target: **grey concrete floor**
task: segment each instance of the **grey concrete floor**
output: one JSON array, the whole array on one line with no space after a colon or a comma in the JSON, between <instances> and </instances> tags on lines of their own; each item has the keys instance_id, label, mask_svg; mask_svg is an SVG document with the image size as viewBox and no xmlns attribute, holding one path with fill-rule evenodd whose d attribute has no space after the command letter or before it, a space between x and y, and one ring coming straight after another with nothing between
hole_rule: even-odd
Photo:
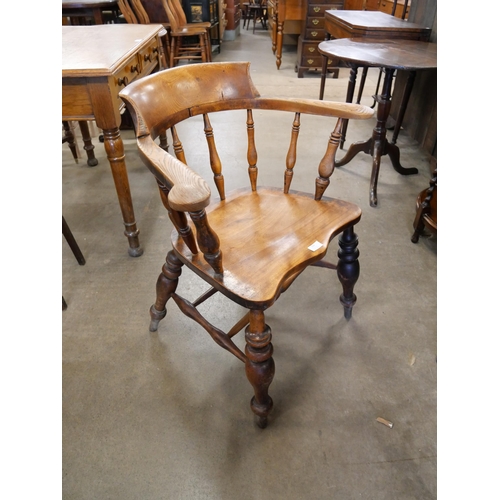
<instances>
[{"instance_id":1,"label":"grey concrete floor","mask_svg":"<svg viewBox=\"0 0 500 500\"><path fill-rule=\"evenodd\" d=\"M335 171L327 194L357 203L364 213L358 226L361 274L355 290L358 298L351 321L345 322L339 300L340 286L334 273L316 268L307 269L267 313L266 322L272 327L276 374L270 390L275 406L267 430L256 428L249 405L252 392L241 362L217 346L203 329L172 306L156 334L148 333L149 309L155 298L155 283L169 247L170 221L160 201L155 181L139 159L132 131L123 132L131 190L144 253L140 258L129 258L115 190L103 145L94 139L99 166L92 168L74 162L66 145L62 149L62 211L87 260L80 267L63 238L62 245L62 290L69 307L62 314L62 407L63 499L207 499L211 500L310 499L436 499L436 272L437 238L422 238L417 245L410 243L417 194L428 185L430 171L427 157L403 130L398 141L403 166L417 166L419 175L404 177L395 172L386 156L382 160L379 184L379 208L369 207L370 158L362 153L346 166ZM214 61L251 61L253 80L262 95L318 98L320 74L295 75L295 47L285 46L281 69L277 71L268 33L259 29L242 33L235 41L225 43ZM282 135L287 142L292 120L275 123L256 112L260 183L282 185L285 149L277 147ZM294 189L311 190L315 178L298 173L305 162L316 166L326 147L331 123L303 119ZM242 315L242 308L216 295L200 308L219 328L228 330ZM192 168L206 169L199 119L180 129ZM213 119L215 137L232 136L232 146L244 136L244 116L229 113ZM228 189L246 181L246 167L234 174L227 163L245 164L244 156L239 159L223 146L221 154ZM343 68L338 79L327 80L325 99L344 101L349 70ZM207 287L186 269L177 291L193 300ZM350 123L346 145L369 137L376 120ZM370 70L363 103L370 105L378 72ZM395 423L392 429L377 422L377 416ZM330 260L336 261L336 242L329 251ZM240 333L235 340L241 347L244 341Z\"/></svg>"}]
</instances>

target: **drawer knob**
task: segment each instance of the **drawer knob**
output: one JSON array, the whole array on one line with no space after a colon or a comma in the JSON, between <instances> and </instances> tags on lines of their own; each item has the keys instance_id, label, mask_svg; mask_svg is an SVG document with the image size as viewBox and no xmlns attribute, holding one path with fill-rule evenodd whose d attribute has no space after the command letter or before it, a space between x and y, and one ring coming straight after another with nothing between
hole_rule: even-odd
<instances>
[{"instance_id":1,"label":"drawer knob","mask_svg":"<svg viewBox=\"0 0 500 500\"><path fill-rule=\"evenodd\" d=\"M312 33L311 31L311 35L314 37L317 37L318 36L318 32L317 31L313 31Z\"/></svg>"},{"instance_id":2,"label":"drawer knob","mask_svg":"<svg viewBox=\"0 0 500 500\"><path fill-rule=\"evenodd\" d=\"M126 76L122 78L119 78L118 81L118 85L121 86L123 85L124 86L128 85L129 82L127 77Z\"/></svg>"},{"instance_id":3,"label":"drawer knob","mask_svg":"<svg viewBox=\"0 0 500 500\"><path fill-rule=\"evenodd\" d=\"M149 62L151 62L151 54L145 54L144 57L144 61Z\"/></svg>"},{"instance_id":4,"label":"drawer knob","mask_svg":"<svg viewBox=\"0 0 500 500\"><path fill-rule=\"evenodd\" d=\"M312 65L314 61L313 59L308 59L307 62L309 65Z\"/></svg>"},{"instance_id":5,"label":"drawer knob","mask_svg":"<svg viewBox=\"0 0 500 500\"><path fill-rule=\"evenodd\" d=\"M139 72L139 67L138 65L134 65L133 67L132 65L130 70L133 74L135 72L139 73L140 71Z\"/></svg>"},{"instance_id":6,"label":"drawer knob","mask_svg":"<svg viewBox=\"0 0 500 500\"><path fill-rule=\"evenodd\" d=\"M154 46L152 50L154 54L158 53L158 49L159 50L157 46Z\"/></svg>"},{"instance_id":7,"label":"drawer knob","mask_svg":"<svg viewBox=\"0 0 500 500\"><path fill-rule=\"evenodd\" d=\"M319 20L317 19L313 19L312 22L315 26L316 25L319 23Z\"/></svg>"},{"instance_id":8,"label":"drawer knob","mask_svg":"<svg viewBox=\"0 0 500 500\"><path fill-rule=\"evenodd\" d=\"M313 9L315 13L316 11L316 13L320 11L320 7L314 7Z\"/></svg>"},{"instance_id":9,"label":"drawer knob","mask_svg":"<svg viewBox=\"0 0 500 500\"><path fill-rule=\"evenodd\" d=\"M308 51L312 53L316 50L315 49L314 47L311 47L307 50L310 50Z\"/></svg>"}]
</instances>

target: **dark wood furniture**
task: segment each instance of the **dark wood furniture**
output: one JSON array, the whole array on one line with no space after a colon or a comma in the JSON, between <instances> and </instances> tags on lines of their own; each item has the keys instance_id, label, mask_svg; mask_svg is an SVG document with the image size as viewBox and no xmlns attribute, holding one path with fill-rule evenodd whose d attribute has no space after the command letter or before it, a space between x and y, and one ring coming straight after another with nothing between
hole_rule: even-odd
<instances>
[{"instance_id":1,"label":"dark wood furniture","mask_svg":"<svg viewBox=\"0 0 500 500\"><path fill-rule=\"evenodd\" d=\"M330 10L343 9L343 0L306 0L307 10L303 29L298 41L296 71L299 78L303 77L304 72L310 70L316 70L322 68L322 58L317 49L318 44L325 39L325 14L326 10ZM335 79L338 75L338 61L330 59L327 63L329 70Z\"/></svg>"},{"instance_id":2,"label":"dark wood furniture","mask_svg":"<svg viewBox=\"0 0 500 500\"><path fill-rule=\"evenodd\" d=\"M160 42L158 33L162 30L162 25L143 25L118 24L114 25L79 26L62 26L62 120L95 120L98 127L103 130L104 145L111 168L125 227L125 232L129 245L128 253L132 256L140 256L143 252L139 242L139 231L136 224L125 161L123 142L120 135L121 112L123 108L123 103L118 96L118 92L129 83L153 72L159 65Z\"/></svg>"},{"instance_id":3,"label":"dark wood furniture","mask_svg":"<svg viewBox=\"0 0 500 500\"><path fill-rule=\"evenodd\" d=\"M399 161L400 154L399 149L394 143L389 143L386 137L386 122L390 112L391 104L391 93L393 77L396 70L400 69L413 71L429 69L435 69L437 65L437 44L408 40L386 40L358 38L354 39L340 39L325 41L319 45L318 50L326 57L337 57L351 66L351 80L355 81L355 76L359 66L364 66L384 68L385 75L381 95L377 96L377 122L371 138L351 145L344 157L335 164L339 167L345 165L361 151L373 157L372 171L370 185L370 204L373 208L378 205L377 194L377 186L381 157L387 153L395 170L402 175L411 175L419 172L416 168L409 169L402 167Z\"/></svg>"},{"instance_id":4,"label":"dark wood furniture","mask_svg":"<svg viewBox=\"0 0 500 500\"><path fill-rule=\"evenodd\" d=\"M206 22L210 22L209 34L210 32L210 42L213 48L217 48L218 52L220 52L221 44L220 27L219 25L220 21L219 4L218 0L183 0L183 7L188 23Z\"/></svg>"},{"instance_id":5,"label":"dark wood furniture","mask_svg":"<svg viewBox=\"0 0 500 500\"><path fill-rule=\"evenodd\" d=\"M267 0L253 0L246 4L247 13L246 19L247 23L246 26L248 31L251 20L253 23L253 33L255 33L255 28L257 23L260 22L262 26L262 28L267 30L267 23L268 15L267 4Z\"/></svg>"},{"instance_id":6,"label":"dark wood furniture","mask_svg":"<svg viewBox=\"0 0 500 500\"><path fill-rule=\"evenodd\" d=\"M437 234L437 169L435 169L429 184L428 188L424 190L418 195L416 203L416 216L413 224L414 230L411 240L414 244L418 242L425 229L429 231L433 234Z\"/></svg>"},{"instance_id":7,"label":"dark wood furniture","mask_svg":"<svg viewBox=\"0 0 500 500\"><path fill-rule=\"evenodd\" d=\"M273 52L276 56L276 65L279 70L282 59L283 37L286 34L295 34L299 35L302 31L302 26L305 19L307 0L268 0L268 15L270 30L272 41L272 48Z\"/></svg>"},{"instance_id":8,"label":"dark wood furniture","mask_svg":"<svg viewBox=\"0 0 500 500\"><path fill-rule=\"evenodd\" d=\"M83 254L71 230L63 215L62 217L62 233L65 238L77 261L79 265L85 265L86 262ZM67 304L65 300L64 296L62 296L62 309L65 310L67 309Z\"/></svg>"},{"instance_id":9,"label":"dark wood furniture","mask_svg":"<svg viewBox=\"0 0 500 500\"><path fill-rule=\"evenodd\" d=\"M172 233L172 246L157 282L157 298L151 309L150 331L156 331L160 320L166 316L166 302L172 298L183 313L201 325L217 343L244 363L247 376L255 392L250 404L260 427L265 427L273 402L267 391L274 373L270 327L266 325L264 313L310 264L336 270L343 289L340 299L346 318L350 318L356 299L353 289L359 273L357 242L354 228L362 213L355 204L322 196L334 171L334 157L339 144L341 121L346 118L369 119L374 112L366 106L301 99L261 98L250 78L250 63L237 62L188 65L166 70L129 85L119 94L127 105L137 127L137 143L141 157L158 182L161 197L175 228ZM265 119L272 119L276 111L288 112L291 128L291 141L285 138L284 151L289 150L283 165L284 187L257 187L257 174L267 165L258 156L255 133L260 117L265 110L274 111ZM325 131L326 152L318 167L311 172L312 194L291 190L302 113L332 118L332 133ZM233 135L218 135L210 120L211 113L246 109L247 137L246 141L249 185L226 194L223 167L226 158L234 161L230 146L237 146ZM219 198L212 200L208 183L186 165L185 148L175 128L177 123L195 115L202 115L210 164ZM196 307L218 291L248 311L227 334L209 322ZM175 292L184 264L210 286L209 290L192 303ZM171 130L175 158L155 143L158 130ZM330 241L340 234L338 265L324 261ZM244 352L230 339L244 328L246 347ZM215 136L218 144L227 139L223 147L216 150ZM259 118L253 116L253 109L259 110Z\"/></svg>"},{"instance_id":10,"label":"dark wood furniture","mask_svg":"<svg viewBox=\"0 0 500 500\"><path fill-rule=\"evenodd\" d=\"M117 0L62 0L62 17L70 19L71 24L86 24L88 18L95 24L103 24L106 22L113 22L118 18L119 12ZM109 13L108 17L105 13Z\"/></svg>"},{"instance_id":11,"label":"dark wood furniture","mask_svg":"<svg viewBox=\"0 0 500 500\"><path fill-rule=\"evenodd\" d=\"M375 11L326 10L325 15L325 29L327 38L332 39L361 37L375 39L400 39L428 41L431 32L431 28L399 19L386 13ZM323 99L327 69L322 68L319 99ZM352 95L351 98L348 102L352 102ZM354 87L351 92L354 94Z\"/></svg>"}]
</instances>

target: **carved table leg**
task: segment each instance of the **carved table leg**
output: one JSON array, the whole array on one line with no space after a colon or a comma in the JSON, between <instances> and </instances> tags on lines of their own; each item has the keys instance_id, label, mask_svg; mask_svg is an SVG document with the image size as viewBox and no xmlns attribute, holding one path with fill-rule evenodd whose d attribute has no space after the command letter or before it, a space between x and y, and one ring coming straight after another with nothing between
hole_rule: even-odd
<instances>
[{"instance_id":1,"label":"carved table leg","mask_svg":"<svg viewBox=\"0 0 500 500\"><path fill-rule=\"evenodd\" d=\"M142 255L143 250L140 246L138 237L139 233L136 223L133 208L124 154L124 148L118 126L113 129L103 129L104 145L110 165L121 209L125 227L125 234L128 239L129 245L128 252L130 256L135 257Z\"/></svg>"},{"instance_id":2,"label":"carved table leg","mask_svg":"<svg viewBox=\"0 0 500 500\"><path fill-rule=\"evenodd\" d=\"M359 278L360 268L358 259L359 255L358 244L358 239L352 226L343 232L339 239L339 248L338 255L339 259L337 267L337 274L343 288L343 293L340 297L340 301L344 307L344 317L349 320L352 315L352 308L356 302L357 298L353 291L355 284Z\"/></svg>"},{"instance_id":3,"label":"carved table leg","mask_svg":"<svg viewBox=\"0 0 500 500\"><path fill-rule=\"evenodd\" d=\"M87 166L92 167L98 165L98 160L95 158L94 149L95 148L92 142L88 124L86 121L79 121L80 130L82 135L82 139L84 143L84 149L87 154Z\"/></svg>"},{"instance_id":4,"label":"carved table leg","mask_svg":"<svg viewBox=\"0 0 500 500\"><path fill-rule=\"evenodd\" d=\"M267 417L272 408L273 404L272 398L268 395L268 389L273 379L275 370L274 361L272 357L273 349L271 342L271 328L266 324L263 311L250 310L250 323L245 330L245 338L246 342L245 353L247 357L246 364L246 374L249 381L253 387L255 395L251 400L251 408L257 419L257 425L264 429L267 425Z\"/></svg>"},{"instance_id":5,"label":"carved table leg","mask_svg":"<svg viewBox=\"0 0 500 500\"><path fill-rule=\"evenodd\" d=\"M277 42L276 57L276 61L277 69L279 69L281 65L282 58L283 36L283 22L277 24Z\"/></svg>"},{"instance_id":6,"label":"carved table leg","mask_svg":"<svg viewBox=\"0 0 500 500\"><path fill-rule=\"evenodd\" d=\"M151 320L149 330L153 332L157 331L159 322L165 317L167 312L166 307L167 302L176 290L178 283L178 279L182 272L183 263L179 260L172 250L167 255L166 262L162 268L162 271L158 278L156 286L156 299L155 304L151 306L150 311Z\"/></svg>"},{"instance_id":7,"label":"carved table leg","mask_svg":"<svg viewBox=\"0 0 500 500\"><path fill-rule=\"evenodd\" d=\"M79 160L78 156L76 144L74 140L74 135L70 125L69 121L63 121L64 136L65 142L67 142L74 159L77 164Z\"/></svg>"},{"instance_id":8,"label":"carved table leg","mask_svg":"<svg viewBox=\"0 0 500 500\"><path fill-rule=\"evenodd\" d=\"M348 86L346 98L346 103L352 103L353 99L356 82L358 67L357 65L352 65L351 68ZM346 119L343 123L341 135L340 148L343 149L348 125L348 120Z\"/></svg>"},{"instance_id":9,"label":"carved table leg","mask_svg":"<svg viewBox=\"0 0 500 500\"><path fill-rule=\"evenodd\" d=\"M414 82L416 75L416 71L409 72L407 81L405 85L404 91L400 107L396 121L392 138L391 144L396 144L399 133L409 100L412 90Z\"/></svg>"},{"instance_id":10,"label":"carved table leg","mask_svg":"<svg viewBox=\"0 0 500 500\"><path fill-rule=\"evenodd\" d=\"M386 123L390 113L391 103L391 93L392 81L395 70L390 68L385 68L385 76L381 95L375 96L378 103L376 117L377 121L370 140L352 144L343 158L335 163L336 168L345 165L360 152L365 152L373 157L371 178L370 185L370 205L375 208L378 204L377 193L377 187L381 158L384 155L388 155L395 170L402 175L412 175L418 173L418 169L414 168L406 168L402 167L399 161L399 148L395 145L389 143L386 137Z\"/></svg>"}]
</instances>

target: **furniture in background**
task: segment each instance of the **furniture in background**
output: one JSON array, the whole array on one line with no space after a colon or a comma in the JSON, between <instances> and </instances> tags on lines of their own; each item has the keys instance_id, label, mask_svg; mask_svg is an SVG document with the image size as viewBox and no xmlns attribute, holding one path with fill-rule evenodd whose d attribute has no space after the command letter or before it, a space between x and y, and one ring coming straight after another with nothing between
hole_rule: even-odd
<instances>
[{"instance_id":1,"label":"furniture in background","mask_svg":"<svg viewBox=\"0 0 500 500\"><path fill-rule=\"evenodd\" d=\"M123 15L127 23L132 24L151 24L147 13L139 0L118 0L118 4ZM162 43L160 46L160 57L161 65L159 69L165 69L168 67L167 58L170 58L170 38L167 29L164 27L158 34Z\"/></svg>"},{"instance_id":2,"label":"furniture in background","mask_svg":"<svg viewBox=\"0 0 500 500\"><path fill-rule=\"evenodd\" d=\"M250 21L253 21L253 33L255 33L255 27L257 22L260 22L263 28L263 29L267 30L267 20L268 16L267 7L267 0L251 0L247 5L246 3L247 14L246 18L247 22L246 26L248 31Z\"/></svg>"},{"instance_id":3,"label":"furniture in background","mask_svg":"<svg viewBox=\"0 0 500 500\"><path fill-rule=\"evenodd\" d=\"M305 71L312 70L316 70L322 68L322 56L318 53L317 48L320 42L325 40L325 11L330 10L343 9L343 0L306 0L306 16L303 29L298 41L296 70L298 78L302 78ZM327 63L328 69L334 78L338 77L338 61L330 59Z\"/></svg>"},{"instance_id":4,"label":"furniture in background","mask_svg":"<svg viewBox=\"0 0 500 500\"><path fill-rule=\"evenodd\" d=\"M416 216L413 224L414 230L411 240L414 244L418 242L425 229L429 231L433 234L437 234L437 167L434 171L428 188L424 190L418 195L416 203Z\"/></svg>"},{"instance_id":5,"label":"furniture in background","mask_svg":"<svg viewBox=\"0 0 500 500\"><path fill-rule=\"evenodd\" d=\"M180 24L180 19L174 10L172 0L163 0L163 4L170 24L170 49L169 51L170 55L169 66L173 67L177 65L179 61L185 60L189 61L198 60L202 62L211 62L211 53L210 38L205 26L195 27L188 26L187 24Z\"/></svg>"},{"instance_id":6,"label":"furniture in background","mask_svg":"<svg viewBox=\"0 0 500 500\"><path fill-rule=\"evenodd\" d=\"M63 215L62 218L62 233L71 249L79 265L85 265L86 262L82 252L75 239ZM62 309L65 310L67 309L67 304L65 300L64 296L62 296Z\"/></svg>"},{"instance_id":7,"label":"furniture in background","mask_svg":"<svg viewBox=\"0 0 500 500\"><path fill-rule=\"evenodd\" d=\"M359 66L365 66L383 68L385 75L381 94L377 98L377 121L370 139L352 144L343 158L335 163L337 167L344 166L354 158L359 152L363 152L373 157L370 185L370 205L375 208L378 204L377 193L377 185L381 159L383 155L388 155L395 170L402 175L410 175L419 173L416 168L405 168L401 166L399 159L400 155L399 148L393 143L389 143L386 137L386 123L391 109L391 93L393 77L396 70L401 69L413 71L431 69L435 69L437 65L437 44L410 40L401 40L395 39L387 40L360 38L345 39L344 38L321 42L318 49L325 57L336 57L346 62L351 68L351 80L354 80Z\"/></svg>"},{"instance_id":8,"label":"furniture in background","mask_svg":"<svg viewBox=\"0 0 500 500\"><path fill-rule=\"evenodd\" d=\"M62 17L69 19L70 24L75 25L101 24L117 22L120 12L117 0L62 0Z\"/></svg>"},{"instance_id":9,"label":"furniture in background","mask_svg":"<svg viewBox=\"0 0 500 500\"><path fill-rule=\"evenodd\" d=\"M118 96L118 92L129 83L153 72L160 64L159 58L160 46L159 34L163 25L145 25L117 24L113 25L79 26L62 26L62 120L95 120L98 127L103 130L104 145L111 169L125 226L125 232L129 245L128 254L134 257L142 255L143 251L140 245L125 161L124 148L119 129L121 118L120 114L124 109L123 103Z\"/></svg>"},{"instance_id":10,"label":"furniture in background","mask_svg":"<svg viewBox=\"0 0 500 500\"><path fill-rule=\"evenodd\" d=\"M272 41L272 50L276 57L276 65L278 70L280 68L282 59L283 39L284 35L291 34L301 35L303 23L305 19L307 0L268 0L268 15L270 30Z\"/></svg>"},{"instance_id":11,"label":"furniture in background","mask_svg":"<svg viewBox=\"0 0 500 500\"><path fill-rule=\"evenodd\" d=\"M84 145L84 149L87 155L87 165L91 167L96 166L98 162L97 158L95 158L94 150L95 148L92 143L89 126L87 121L80 121L78 122ZM74 158L77 164L79 160L78 155L78 149L74 132L73 126L70 122L65 120L63 123L63 128L64 132L63 143L67 142Z\"/></svg>"},{"instance_id":12,"label":"furniture in background","mask_svg":"<svg viewBox=\"0 0 500 500\"><path fill-rule=\"evenodd\" d=\"M188 23L206 22L210 23L209 35L211 44L213 49L217 49L220 54L221 46L221 36L220 21L221 17L220 12L219 0L183 0L183 7L186 17Z\"/></svg>"},{"instance_id":13,"label":"furniture in background","mask_svg":"<svg viewBox=\"0 0 500 500\"><path fill-rule=\"evenodd\" d=\"M361 11L337 11L325 11L325 28L328 39L333 39L357 37L368 39L402 39L428 41L432 29L414 23L410 23L381 12ZM409 97L408 89L410 92L413 79L407 83L406 91L407 97L399 108L399 114L393 135L393 141L395 145ZM347 91L346 102L353 102L358 68L351 64L351 72ZM326 65L328 58L324 57L322 66L319 99L323 100L327 69ZM344 146L348 125L345 121L341 142L341 149ZM363 67L363 82L366 77L367 66L357 65ZM360 87L358 98L359 103L364 83Z\"/></svg>"},{"instance_id":14,"label":"furniture in background","mask_svg":"<svg viewBox=\"0 0 500 500\"><path fill-rule=\"evenodd\" d=\"M181 65L130 84L120 94L138 126L136 136L141 158L157 180L161 198L175 228L172 233L172 246L157 282L157 298L150 311L151 318L150 331L156 331L160 320L166 316L166 302L172 298L182 312L202 326L219 346L227 350L244 363L247 376L255 392L250 404L260 427L265 427L273 402L267 391L274 375L270 326L266 325L264 313L309 265L336 270L342 286L341 302L345 318L349 319L356 299L353 289L359 274L357 238L353 228L362 215L359 207L346 201L323 197L334 169L334 157L339 144L341 123L344 118L369 119L374 111L365 106L303 99L261 98L250 77L250 64L242 62ZM291 127L291 140L285 139L284 151L289 150L283 165L284 187L257 187L257 173L266 167L262 161L257 165L259 150L255 142L258 119L253 116L253 109L259 110L259 119L273 119L278 111L288 113ZM226 194L223 167L223 155L234 142L234 135L218 135L210 120L210 114L228 110L246 110L246 139L249 185ZM291 190L302 113L332 118L332 132L325 131L326 152L318 167L311 172L311 194ZM207 182L187 166L188 150L175 128L180 121L202 114L210 164L219 197L211 203L211 193ZM197 307L218 291L248 311L227 334L207 321ZM193 303L177 294L176 289L184 264L209 285L209 290ZM171 130L175 157L159 147L155 141L158 130ZM338 265L324 260L330 241L339 234ZM244 352L230 339L244 328L246 347ZM228 143L216 150L215 136L218 144L226 137ZM274 111L265 118L261 116L266 110ZM273 137L273 150L278 146Z\"/></svg>"}]
</instances>

